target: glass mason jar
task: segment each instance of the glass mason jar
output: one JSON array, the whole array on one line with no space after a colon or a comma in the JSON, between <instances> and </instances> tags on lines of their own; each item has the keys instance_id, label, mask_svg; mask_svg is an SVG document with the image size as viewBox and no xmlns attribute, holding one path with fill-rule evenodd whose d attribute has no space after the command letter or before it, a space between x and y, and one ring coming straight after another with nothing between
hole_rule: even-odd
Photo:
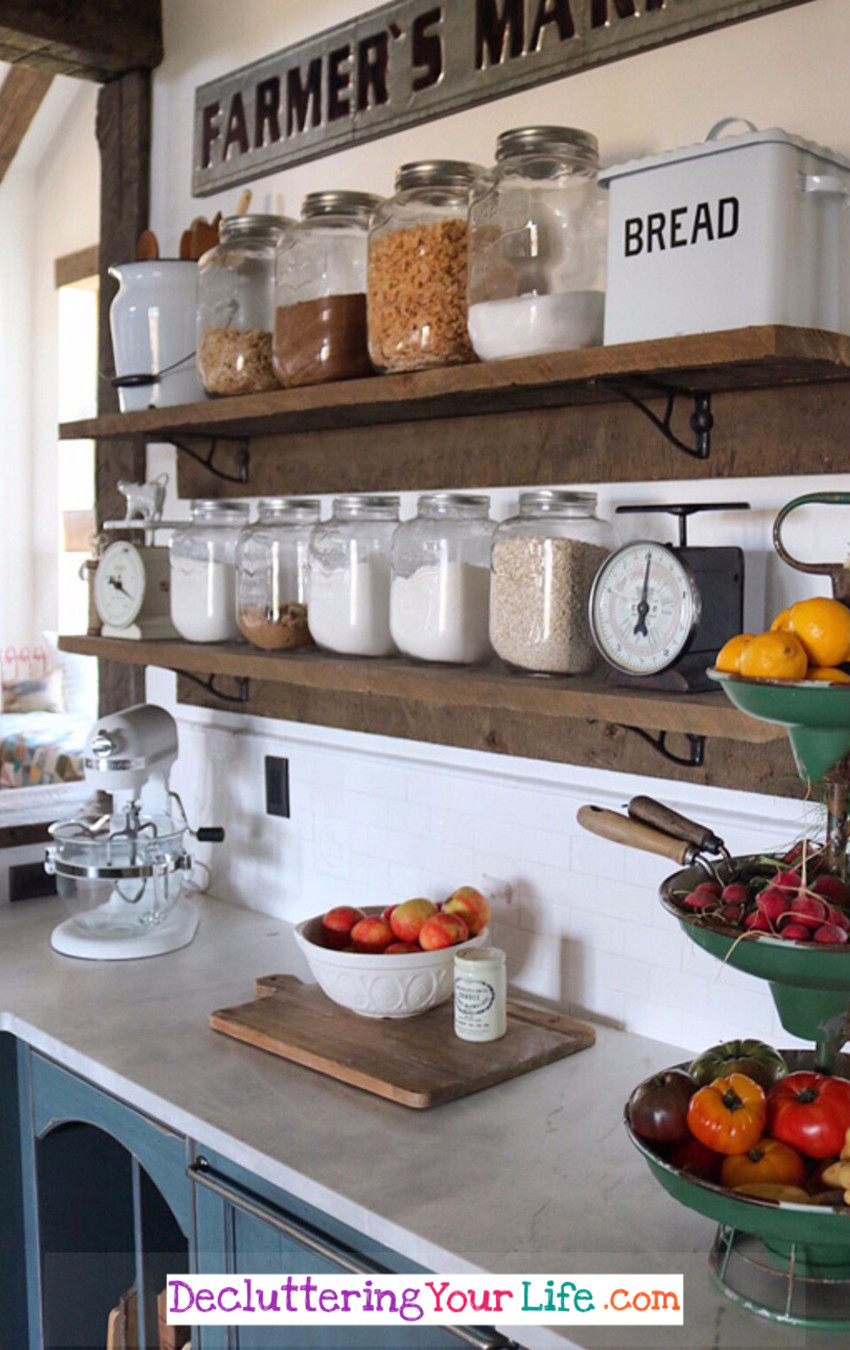
<instances>
[{"instance_id":1,"label":"glass mason jar","mask_svg":"<svg viewBox=\"0 0 850 1350\"><path fill-rule=\"evenodd\" d=\"M172 622L183 638L195 642L217 642L241 639L241 632L237 621L235 552L240 529L248 523L249 507L245 502L200 499L191 502L191 520L172 535L170 543L170 601Z\"/></svg>"},{"instance_id":2,"label":"glass mason jar","mask_svg":"<svg viewBox=\"0 0 850 1350\"><path fill-rule=\"evenodd\" d=\"M258 521L246 526L239 535L235 553L237 618L242 635L253 645L265 650L279 650L311 643L307 620L307 563L310 532L320 519L320 503L317 499L280 497L259 500Z\"/></svg>"},{"instance_id":3,"label":"glass mason jar","mask_svg":"<svg viewBox=\"0 0 850 1350\"><path fill-rule=\"evenodd\" d=\"M590 590L597 571L614 546L610 526L595 516L596 494L549 490L537 490L520 493L519 514L502 523L494 533L491 560L490 637L496 652L509 666L524 672L571 675L589 673L599 660L590 632L588 613Z\"/></svg>"},{"instance_id":4,"label":"glass mason jar","mask_svg":"<svg viewBox=\"0 0 850 1350\"><path fill-rule=\"evenodd\" d=\"M275 269L274 369L281 386L298 386L370 375L366 319L366 283L369 218L382 199L367 193L341 191L310 193L304 200L301 223L283 236L277 251Z\"/></svg>"},{"instance_id":5,"label":"glass mason jar","mask_svg":"<svg viewBox=\"0 0 850 1350\"><path fill-rule=\"evenodd\" d=\"M391 556L390 628L393 641L403 654L418 660L462 664L482 663L492 656L488 627L490 576L490 553L494 524L489 515L490 497L441 492L419 496L417 517L399 526L393 538Z\"/></svg>"},{"instance_id":6,"label":"glass mason jar","mask_svg":"<svg viewBox=\"0 0 850 1350\"><path fill-rule=\"evenodd\" d=\"M294 222L279 216L249 214L227 218L220 223L220 243L203 255L198 264L197 355L199 377L208 395L234 395L267 391L278 388L272 362L274 315L274 262L276 246L287 229L294 226Z\"/></svg>"},{"instance_id":7,"label":"glass mason jar","mask_svg":"<svg viewBox=\"0 0 850 1350\"><path fill-rule=\"evenodd\" d=\"M395 653L389 624L390 576L390 549L392 536L399 522L399 498L395 496L350 496L335 498L331 519L314 527L309 544L308 598L308 622L311 635L317 644L336 653L379 657Z\"/></svg>"},{"instance_id":8,"label":"glass mason jar","mask_svg":"<svg viewBox=\"0 0 850 1350\"><path fill-rule=\"evenodd\" d=\"M458 161L423 161L404 165L396 174L396 194L376 209L370 226L367 294L369 350L374 367L385 372L413 370L431 366L468 362L474 359L467 328L467 300L468 212L471 190L486 171L476 165Z\"/></svg>"},{"instance_id":9,"label":"glass mason jar","mask_svg":"<svg viewBox=\"0 0 850 1350\"><path fill-rule=\"evenodd\" d=\"M597 138L573 128L540 126L507 131L498 136L495 171L489 184L484 185L471 202L469 228L469 332L476 354L483 360L528 355L595 345L602 343L607 233L607 197L597 182L599 163Z\"/></svg>"}]
</instances>

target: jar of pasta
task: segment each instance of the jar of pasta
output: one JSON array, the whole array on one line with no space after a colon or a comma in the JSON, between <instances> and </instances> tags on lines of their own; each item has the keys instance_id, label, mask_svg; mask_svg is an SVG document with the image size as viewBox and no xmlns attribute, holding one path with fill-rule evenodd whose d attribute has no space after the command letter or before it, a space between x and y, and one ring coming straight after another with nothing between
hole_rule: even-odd
<instances>
[{"instance_id":1,"label":"jar of pasta","mask_svg":"<svg viewBox=\"0 0 850 1350\"><path fill-rule=\"evenodd\" d=\"M367 290L369 353L376 369L386 372L414 370L431 366L469 362L475 358L467 329L467 297L468 211L471 192L486 171L476 165L460 161L440 160L406 164L396 174L396 194L376 209L370 226Z\"/></svg>"}]
</instances>

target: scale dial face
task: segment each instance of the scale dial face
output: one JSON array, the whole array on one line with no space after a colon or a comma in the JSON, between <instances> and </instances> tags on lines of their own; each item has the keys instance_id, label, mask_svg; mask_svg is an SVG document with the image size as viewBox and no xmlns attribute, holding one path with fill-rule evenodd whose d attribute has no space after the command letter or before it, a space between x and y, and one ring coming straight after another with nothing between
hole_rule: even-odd
<instances>
[{"instance_id":1,"label":"scale dial face","mask_svg":"<svg viewBox=\"0 0 850 1350\"><path fill-rule=\"evenodd\" d=\"M654 541L637 541L623 547L606 560L596 576L590 598L590 622L593 638L601 654L615 669L637 676L658 674L673 665L687 650L700 618L700 596L691 572L671 549Z\"/></svg>"},{"instance_id":2,"label":"scale dial face","mask_svg":"<svg viewBox=\"0 0 850 1350\"><path fill-rule=\"evenodd\" d=\"M95 578L95 602L102 621L110 626L122 628L131 625L139 614L145 598L146 574L144 561L137 547L128 541L117 541L106 548L100 560Z\"/></svg>"}]
</instances>

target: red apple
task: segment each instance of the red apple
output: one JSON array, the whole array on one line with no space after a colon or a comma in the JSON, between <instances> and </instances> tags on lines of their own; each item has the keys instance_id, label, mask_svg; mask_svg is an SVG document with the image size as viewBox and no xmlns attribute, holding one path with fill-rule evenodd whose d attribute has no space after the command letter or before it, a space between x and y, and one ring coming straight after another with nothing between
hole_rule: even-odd
<instances>
[{"instance_id":1,"label":"red apple","mask_svg":"<svg viewBox=\"0 0 850 1350\"><path fill-rule=\"evenodd\" d=\"M394 909L398 907L395 905L390 905L383 910L381 917L389 922Z\"/></svg>"},{"instance_id":2,"label":"red apple","mask_svg":"<svg viewBox=\"0 0 850 1350\"><path fill-rule=\"evenodd\" d=\"M467 941L470 935L468 927L463 918L457 913L449 913L444 910L426 919L420 932L419 941L421 948L426 951L442 949Z\"/></svg>"},{"instance_id":3,"label":"red apple","mask_svg":"<svg viewBox=\"0 0 850 1350\"><path fill-rule=\"evenodd\" d=\"M365 917L363 912L355 907L347 906L339 906L328 911L321 920L321 930L322 942L325 947L337 950L345 948L349 942L349 936L354 926Z\"/></svg>"},{"instance_id":4,"label":"red apple","mask_svg":"<svg viewBox=\"0 0 850 1350\"><path fill-rule=\"evenodd\" d=\"M374 954L382 952L393 942L393 933L389 923L382 916L371 916L360 919L352 929L350 935L351 943L355 950L361 953L369 953Z\"/></svg>"},{"instance_id":5,"label":"red apple","mask_svg":"<svg viewBox=\"0 0 850 1350\"><path fill-rule=\"evenodd\" d=\"M394 936L401 942L415 943L426 920L437 913L436 905L430 900L423 898L415 898L401 903L395 907L390 917L390 923Z\"/></svg>"},{"instance_id":6,"label":"red apple","mask_svg":"<svg viewBox=\"0 0 850 1350\"><path fill-rule=\"evenodd\" d=\"M384 950L384 954L406 954L417 953L422 950L416 943L410 942L393 942Z\"/></svg>"},{"instance_id":7,"label":"red apple","mask_svg":"<svg viewBox=\"0 0 850 1350\"><path fill-rule=\"evenodd\" d=\"M445 903L441 912L456 914L464 920L471 936L475 936L484 930L490 922L490 907L484 896L472 886L463 886L452 893Z\"/></svg>"}]
</instances>

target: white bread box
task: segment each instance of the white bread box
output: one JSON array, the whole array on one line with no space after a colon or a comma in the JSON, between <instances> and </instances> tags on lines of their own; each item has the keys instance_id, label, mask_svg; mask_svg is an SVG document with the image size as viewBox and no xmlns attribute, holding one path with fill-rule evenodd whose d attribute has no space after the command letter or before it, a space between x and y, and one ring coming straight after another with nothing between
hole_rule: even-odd
<instances>
[{"instance_id":1,"label":"white bread box","mask_svg":"<svg viewBox=\"0 0 850 1350\"><path fill-rule=\"evenodd\" d=\"M613 166L601 172L599 182L610 189L608 264L604 341L611 344L760 325L788 325L850 334L850 159L775 128L758 132L749 122L746 134L723 136L722 131L743 119L726 119L713 128L705 143Z\"/></svg>"}]
</instances>

